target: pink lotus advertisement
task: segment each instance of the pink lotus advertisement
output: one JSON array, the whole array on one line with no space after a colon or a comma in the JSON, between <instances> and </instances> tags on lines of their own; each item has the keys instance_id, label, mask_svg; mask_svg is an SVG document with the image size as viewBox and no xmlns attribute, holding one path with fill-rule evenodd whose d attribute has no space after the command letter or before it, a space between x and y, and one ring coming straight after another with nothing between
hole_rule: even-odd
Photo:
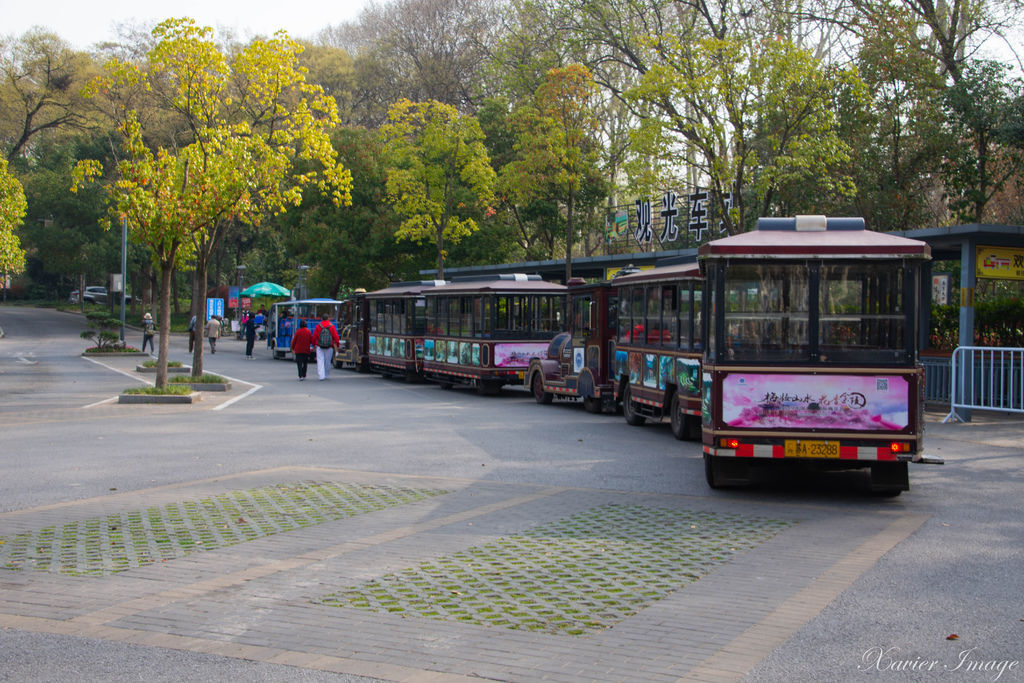
<instances>
[{"instance_id":1,"label":"pink lotus advertisement","mask_svg":"<svg viewBox=\"0 0 1024 683\"><path fill-rule=\"evenodd\" d=\"M528 367L531 359L535 357L544 357L546 353L548 344L546 341L539 343L498 343L494 345L494 367L506 368Z\"/></svg>"},{"instance_id":2,"label":"pink lotus advertisement","mask_svg":"<svg viewBox=\"0 0 1024 683\"><path fill-rule=\"evenodd\" d=\"M722 416L727 425L739 428L796 428L839 429L865 431L897 431L907 428L909 421L909 385L906 377L899 375L858 376L854 375L809 375L745 374L735 373L725 377L722 388Z\"/></svg>"}]
</instances>

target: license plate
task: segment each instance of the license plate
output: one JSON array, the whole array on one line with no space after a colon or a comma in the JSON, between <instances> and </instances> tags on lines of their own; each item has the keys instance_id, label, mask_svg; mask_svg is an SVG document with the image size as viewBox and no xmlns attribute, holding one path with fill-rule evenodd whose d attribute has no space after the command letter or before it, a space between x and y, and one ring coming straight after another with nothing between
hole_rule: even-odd
<instances>
[{"instance_id":1,"label":"license plate","mask_svg":"<svg viewBox=\"0 0 1024 683\"><path fill-rule=\"evenodd\" d=\"M840 458L840 442L836 441L804 440L785 440L784 445L785 458Z\"/></svg>"}]
</instances>

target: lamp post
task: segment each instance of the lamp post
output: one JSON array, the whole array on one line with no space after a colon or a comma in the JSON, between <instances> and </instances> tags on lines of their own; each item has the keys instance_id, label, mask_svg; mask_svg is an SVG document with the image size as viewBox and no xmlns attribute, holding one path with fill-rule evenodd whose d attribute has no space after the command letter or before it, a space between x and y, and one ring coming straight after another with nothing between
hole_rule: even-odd
<instances>
[{"instance_id":1,"label":"lamp post","mask_svg":"<svg viewBox=\"0 0 1024 683\"><path fill-rule=\"evenodd\" d=\"M311 266L305 265L298 265L298 280L296 290L296 299L303 299L308 298L307 296L305 282L305 272L309 270Z\"/></svg>"},{"instance_id":2,"label":"lamp post","mask_svg":"<svg viewBox=\"0 0 1024 683\"><path fill-rule=\"evenodd\" d=\"M243 274L246 269L245 265L240 264L236 266L238 291L236 303L236 313L235 320L239 321L238 336L240 339L242 335L242 329L240 324L241 318L241 313L242 305L241 301L242 283Z\"/></svg>"}]
</instances>

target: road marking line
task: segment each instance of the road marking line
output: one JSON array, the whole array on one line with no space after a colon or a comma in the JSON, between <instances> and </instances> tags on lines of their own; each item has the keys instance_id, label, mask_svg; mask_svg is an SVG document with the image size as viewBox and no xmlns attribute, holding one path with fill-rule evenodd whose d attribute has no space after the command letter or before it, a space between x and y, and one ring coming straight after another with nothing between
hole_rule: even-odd
<instances>
[{"instance_id":1,"label":"road marking line","mask_svg":"<svg viewBox=\"0 0 1024 683\"><path fill-rule=\"evenodd\" d=\"M247 397L259 390L264 386L225 375L221 375L233 382L238 382L250 385L252 388L243 394L242 394L216 406L212 410L217 411L222 410Z\"/></svg>"},{"instance_id":2,"label":"road marking line","mask_svg":"<svg viewBox=\"0 0 1024 683\"><path fill-rule=\"evenodd\" d=\"M131 378L149 386L154 386L155 382L146 379L130 373L125 372L100 361L95 359L82 356L83 359L101 366L107 369ZM118 395L110 398L106 399L83 406L81 407L85 409L112 402L118 400Z\"/></svg>"}]
</instances>

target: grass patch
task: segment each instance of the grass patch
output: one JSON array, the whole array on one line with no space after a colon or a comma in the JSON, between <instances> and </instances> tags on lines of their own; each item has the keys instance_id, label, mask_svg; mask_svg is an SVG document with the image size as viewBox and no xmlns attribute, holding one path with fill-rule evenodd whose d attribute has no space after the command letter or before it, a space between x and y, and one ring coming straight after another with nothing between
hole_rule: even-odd
<instances>
[{"instance_id":1,"label":"grass patch","mask_svg":"<svg viewBox=\"0 0 1024 683\"><path fill-rule=\"evenodd\" d=\"M158 366L158 361L153 359L143 361L142 366L145 367L150 368ZM167 367L182 367L182 363L179 361L168 361Z\"/></svg>"},{"instance_id":2,"label":"grass patch","mask_svg":"<svg viewBox=\"0 0 1024 683\"><path fill-rule=\"evenodd\" d=\"M176 386L168 385L163 387L150 386L144 387L133 387L125 390L121 393L132 395L187 395L192 393L191 386Z\"/></svg>"},{"instance_id":3,"label":"grass patch","mask_svg":"<svg viewBox=\"0 0 1024 683\"><path fill-rule=\"evenodd\" d=\"M170 383L182 384L180 383L194 384L206 383L213 384L222 384L228 382L225 378L215 374L205 373L203 375L197 376L181 376L181 375L170 378Z\"/></svg>"},{"instance_id":4,"label":"grass patch","mask_svg":"<svg viewBox=\"0 0 1024 683\"><path fill-rule=\"evenodd\" d=\"M790 526L789 522L744 515L720 514L634 505L606 505L400 571L321 597L319 604L381 612L404 610L405 615L548 633L577 636L606 629L698 579Z\"/></svg>"},{"instance_id":5,"label":"grass patch","mask_svg":"<svg viewBox=\"0 0 1024 683\"><path fill-rule=\"evenodd\" d=\"M107 575L208 550L214 550L251 540L422 500L447 493L442 489L423 489L384 485L366 485L313 481L300 481L222 493L207 497L111 514L27 531L0 539L0 569L33 570L70 575L93 576ZM405 608L399 601L392 601L392 607Z\"/></svg>"}]
</instances>

